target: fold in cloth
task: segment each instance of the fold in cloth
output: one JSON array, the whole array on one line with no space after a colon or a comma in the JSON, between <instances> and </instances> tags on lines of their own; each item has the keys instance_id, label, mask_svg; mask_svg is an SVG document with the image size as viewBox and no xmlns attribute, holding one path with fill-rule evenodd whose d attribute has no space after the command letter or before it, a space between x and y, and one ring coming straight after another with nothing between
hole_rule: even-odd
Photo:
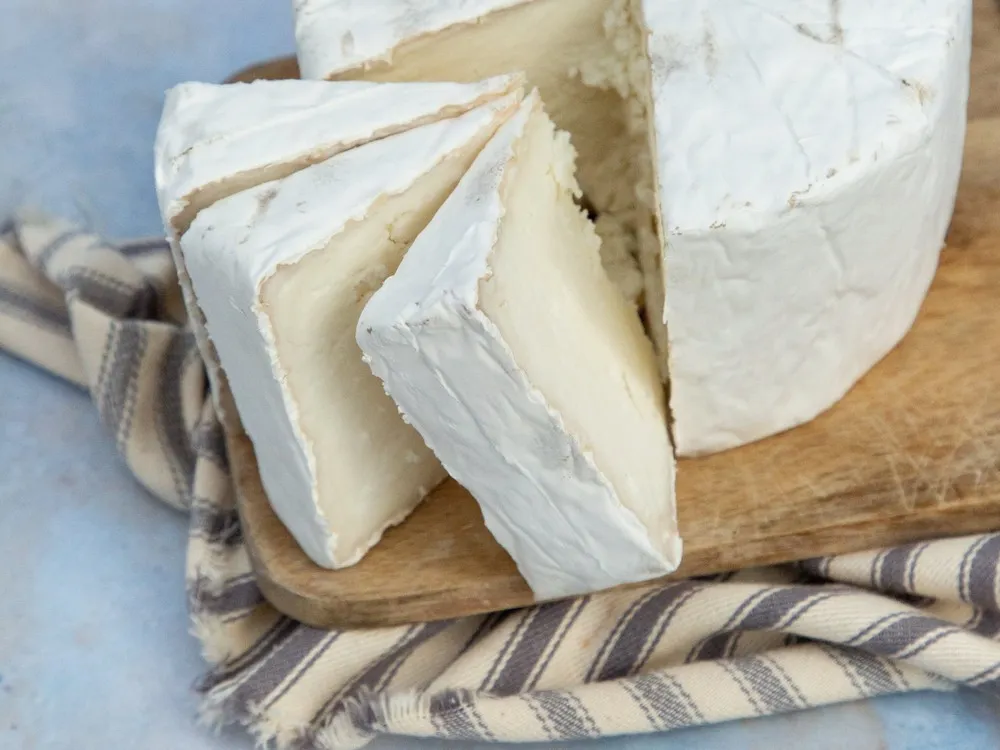
<instances>
[{"instance_id":1,"label":"fold in cloth","mask_svg":"<svg viewBox=\"0 0 1000 750\"><path fill-rule=\"evenodd\" d=\"M214 722L242 722L259 738L301 748L359 747L378 734L498 741L546 741L649 732L776 713L889 693L964 686L1000 693L999 534L948 539L585 597L492 615L375 630L327 631L305 626L278 613L262 598L251 569L236 512L223 441L192 335L187 328L168 248L162 238L114 245L54 221L23 221L0 228L0 347L88 389L106 428L136 478L155 496L191 515L186 577L193 628L210 666L199 684L205 717Z\"/></svg>"}]
</instances>

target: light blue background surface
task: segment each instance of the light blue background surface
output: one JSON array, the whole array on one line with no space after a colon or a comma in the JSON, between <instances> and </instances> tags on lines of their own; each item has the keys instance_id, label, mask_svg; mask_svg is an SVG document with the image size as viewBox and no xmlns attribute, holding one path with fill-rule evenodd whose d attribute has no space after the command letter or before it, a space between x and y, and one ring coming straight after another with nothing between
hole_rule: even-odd
<instances>
[{"instance_id":1,"label":"light blue background surface","mask_svg":"<svg viewBox=\"0 0 1000 750\"><path fill-rule=\"evenodd\" d=\"M252 742L237 728L215 736L195 724L196 699L190 687L203 668L196 641L189 635L183 588L186 519L147 496L130 477L84 393L0 353L0 748L141 748L148 750L251 748ZM154 234L160 229L151 180L151 146L165 87L186 79L218 80L244 65L293 50L289 0L4 0L0 4L0 217L21 204L68 216L112 237ZM864 750L1000 748L1000 715L996 703L973 693L899 696L790 715L659 735L562 747L699 750L797 748ZM385 741L378 747L472 747L433 742Z\"/></svg>"}]
</instances>

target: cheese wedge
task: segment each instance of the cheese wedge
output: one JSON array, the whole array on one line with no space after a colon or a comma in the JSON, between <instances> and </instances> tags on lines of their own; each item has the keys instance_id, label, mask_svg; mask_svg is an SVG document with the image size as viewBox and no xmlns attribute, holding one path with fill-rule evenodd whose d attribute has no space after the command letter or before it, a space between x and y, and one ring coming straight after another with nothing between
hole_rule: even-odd
<instances>
[{"instance_id":1,"label":"cheese wedge","mask_svg":"<svg viewBox=\"0 0 1000 750\"><path fill-rule=\"evenodd\" d=\"M569 131L580 154L580 182L611 256L603 259L626 293L634 292L630 275L615 272L615 257L636 253L643 271L641 304L669 391L674 440L679 456L711 453L759 439L808 421L832 405L907 333L932 279L954 203L963 147L971 36L971 0L760 0L751 3L734 0L448 0L419 7L403 0L361 4L342 0L297 0L296 28L300 65L306 78L401 80L474 78L519 69L539 88L556 125Z\"/></svg>"},{"instance_id":2,"label":"cheese wedge","mask_svg":"<svg viewBox=\"0 0 1000 750\"><path fill-rule=\"evenodd\" d=\"M155 144L155 178L158 200L193 331L206 366L215 402L224 425L234 434L242 431L218 357L205 331L203 314L192 294L189 276L177 241L201 209L238 192L282 177L361 144L443 118L455 116L514 91L520 84L518 77L502 76L475 83L372 84L360 82L328 83L313 81L262 81L221 85L187 82L168 90Z\"/></svg>"},{"instance_id":3,"label":"cheese wedge","mask_svg":"<svg viewBox=\"0 0 1000 750\"><path fill-rule=\"evenodd\" d=\"M533 94L489 143L437 215L417 239L394 275L375 293L362 314L357 329L358 345L409 423L414 425L448 470L480 502L487 527L511 555L538 599L552 599L660 576L676 569L681 553L674 508L674 467L662 390L653 349L636 316L602 268L595 228L573 201L579 189L574 176L574 153L566 133L557 133Z\"/></svg>"},{"instance_id":4,"label":"cheese wedge","mask_svg":"<svg viewBox=\"0 0 1000 750\"><path fill-rule=\"evenodd\" d=\"M645 261L650 321L669 372L675 443L682 455L703 454L743 444L809 421L844 396L850 387L899 342L913 323L932 280L954 206L964 142L971 31L971 0L802 2L773 0L765 3L645 3L652 71L651 103L665 256L654 246Z\"/></svg>"},{"instance_id":5,"label":"cheese wedge","mask_svg":"<svg viewBox=\"0 0 1000 750\"><path fill-rule=\"evenodd\" d=\"M408 246L445 200L486 142L517 105L521 95L514 93L461 115L363 145L284 178L233 195L200 212L180 241L193 285L248 434L253 441L262 482L276 513L316 564L331 568L353 565L379 539L385 528L402 520L446 474L416 432L402 421L395 407L363 362L354 336L359 314L369 295L394 271Z\"/></svg>"}]
</instances>

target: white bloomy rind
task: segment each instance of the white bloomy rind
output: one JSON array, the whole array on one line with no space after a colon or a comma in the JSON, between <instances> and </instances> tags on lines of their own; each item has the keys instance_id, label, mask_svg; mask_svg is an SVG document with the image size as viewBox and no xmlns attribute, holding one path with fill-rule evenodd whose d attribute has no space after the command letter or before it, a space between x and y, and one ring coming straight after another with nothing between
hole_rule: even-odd
<instances>
[{"instance_id":1,"label":"white bloomy rind","mask_svg":"<svg viewBox=\"0 0 1000 750\"><path fill-rule=\"evenodd\" d=\"M362 221L382 197L401 194L437 164L481 134L516 104L518 95L511 95L455 118L430 124L350 150L278 181L266 183L223 200L201 212L181 240L196 294L206 314L209 331L217 346L245 427L254 443L261 479L274 510L309 556L323 567L341 567L355 563L396 518L370 531L369 545L357 550L339 550L337 531L323 514L316 491L316 461L311 441L301 428L297 403L284 383L286 374L278 357L268 310L261 306L261 286L283 265L291 265L325 246L351 223ZM367 471L370 467L342 466L341 471ZM337 501L362 502L362 498L346 497ZM338 461L338 456L322 456L324 462Z\"/></svg>"},{"instance_id":2,"label":"white bloomy rind","mask_svg":"<svg viewBox=\"0 0 1000 750\"><path fill-rule=\"evenodd\" d=\"M747 443L809 421L835 403L907 333L933 278L955 201L964 141L972 17L970 0L801 0L660 2L644 1L650 55L658 180L665 244L663 268L666 330L669 372L675 443L679 455L704 454Z\"/></svg>"},{"instance_id":3,"label":"white bloomy rind","mask_svg":"<svg viewBox=\"0 0 1000 750\"><path fill-rule=\"evenodd\" d=\"M489 264L504 213L501 186L515 159L515 147L539 101L533 94L488 144L444 206L411 247L398 270L369 301L358 324L358 343L373 371L452 476L469 489L481 505L487 527L514 559L539 601L661 576L675 569L680 559L680 539L673 535L657 546L634 513L622 505L609 481L519 366L497 327L478 306L479 285L490 273Z\"/></svg>"},{"instance_id":4,"label":"white bloomy rind","mask_svg":"<svg viewBox=\"0 0 1000 750\"><path fill-rule=\"evenodd\" d=\"M679 455L702 455L758 440L810 420L835 403L908 332L930 285L954 204L964 138L972 16L972 0L631 0L606 0L605 26L622 65L598 52L579 68L584 81L626 90L641 104L629 112L652 112L651 152L659 196L647 201L661 213L662 239L640 236L647 318L671 392L675 442ZM296 20L300 63L307 77L421 74L419 68L391 71L392 57L423 37L430 43L411 53L439 64L463 29L493 23L504 14L507 39L523 7L546 5L554 21L602 0L447 0L440 2L298 0ZM633 40L634 20L643 23L647 50ZM558 65L568 51L551 47L547 59ZM519 69L517 45L511 45L509 69ZM466 49L453 65L475 64ZM492 65L504 53L491 49Z\"/></svg>"},{"instance_id":5,"label":"white bloomy rind","mask_svg":"<svg viewBox=\"0 0 1000 750\"><path fill-rule=\"evenodd\" d=\"M296 45L301 75L306 79L322 79L353 67L366 66L380 60L391 60L393 50L402 43L421 35L436 32L457 24L474 22L484 15L530 1L526 0L438 0L419 2L402 2L395 0L294 0Z\"/></svg>"}]
</instances>

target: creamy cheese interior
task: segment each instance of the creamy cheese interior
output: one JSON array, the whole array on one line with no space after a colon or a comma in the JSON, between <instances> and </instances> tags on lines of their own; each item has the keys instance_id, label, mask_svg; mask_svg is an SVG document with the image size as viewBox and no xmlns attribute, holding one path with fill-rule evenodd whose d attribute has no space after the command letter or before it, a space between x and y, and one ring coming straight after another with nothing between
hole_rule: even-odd
<instances>
[{"instance_id":1,"label":"creamy cheese interior","mask_svg":"<svg viewBox=\"0 0 1000 750\"><path fill-rule=\"evenodd\" d=\"M643 282L638 267L637 233L652 230L651 213L638 198L644 193L652 195L652 172L646 148L645 117L642 100L631 95L646 66L639 29L630 0L536 0L486 15L473 24L461 24L405 42L393 51L391 62L372 61L364 70L348 70L337 77L385 81L450 80L473 81L494 75L524 70L530 84L539 88L548 113L560 129L568 131L579 154L578 175L584 193L583 204L596 213L597 229L603 241L601 253L606 270L630 300L642 303Z\"/></svg>"},{"instance_id":2,"label":"creamy cheese interior","mask_svg":"<svg viewBox=\"0 0 1000 750\"><path fill-rule=\"evenodd\" d=\"M170 244L179 284L185 299L185 306L201 355L204 360L211 387L211 394L222 423L229 434L242 434L243 430L230 386L215 346L208 334L205 314L195 295L185 259L175 238ZM274 180L283 178L307 166L311 162L305 160L245 171L197 190L187 196L186 204L183 210L169 220L176 239L184 235L199 212L215 203L241 192Z\"/></svg>"},{"instance_id":3,"label":"creamy cheese interior","mask_svg":"<svg viewBox=\"0 0 1000 750\"><path fill-rule=\"evenodd\" d=\"M574 152L566 133L555 134L552 122L540 112L531 118L517 147L511 173L502 186L502 202L506 209L489 265L492 273L479 287L479 307L495 323L529 382L540 392L584 452L591 455L599 471L609 480L620 502L634 513L647 529L653 546L675 540L677 532L672 499L674 465L666 424L666 405L652 346L634 313L601 267L599 241L592 224L572 200L572 192L578 190L574 175Z\"/></svg>"},{"instance_id":4,"label":"creamy cheese interior","mask_svg":"<svg viewBox=\"0 0 1000 750\"><path fill-rule=\"evenodd\" d=\"M279 269L260 286L260 305L272 328L279 365L297 405L300 429L310 446L316 481L315 498L336 534L335 557L345 565L354 564L378 539L371 531L402 521L427 493L445 478L445 473L414 429L402 429L398 410L366 366L354 336L360 314L371 294L396 270L406 250L455 187L490 134L488 130L433 169L402 194L383 198L362 221L352 222L325 247Z\"/></svg>"}]
</instances>

